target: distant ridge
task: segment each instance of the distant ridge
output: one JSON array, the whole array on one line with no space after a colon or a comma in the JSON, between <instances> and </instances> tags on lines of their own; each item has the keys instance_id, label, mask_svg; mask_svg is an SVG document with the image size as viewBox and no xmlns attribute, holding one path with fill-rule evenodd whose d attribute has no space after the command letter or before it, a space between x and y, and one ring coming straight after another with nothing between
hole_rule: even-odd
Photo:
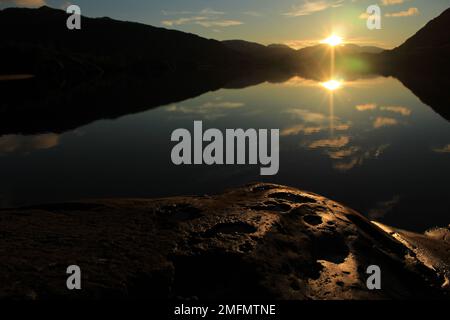
<instances>
[{"instance_id":1,"label":"distant ridge","mask_svg":"<svg viewBox=\"0 0 450 320\"><path fill-rule=\"evenodd\" d=\"M303 48L296 50L284 44L271 44L267 46L257 43L240 40L225 40L227 41L222 41L226 46L236 51L243 53L249 53L253 55L281 54L301 56L310 52L319 51L329 51L329 46L324 44L319 44ZM375 46L361 46L354 44L344 44L335 48L336 50L347 54L376 53L380 53L386 50Z\"/></svg>"},{"instance_id":2,"label":"distant ridge","mask_svg":"<svg viewBox=\"0 0 450 320\"><path fill-rule=\"evenodd\" d=\"M274 64L280 66L294 66L297 60L297 52L293 49L287 46L278 44L274 44L267 46L258 43L250 42L242 40L228 40L222 42L226 47L242 55L248 56L250 58L254 61L257 61L262 64Z\"/></svg>"},{"instance_id":3,"label":"distant ridge","mask_svg":"<svg viewBox=\"0 0 450 320\"><path fill-rule=\"evenodd\" d=\"M84 67L94 66L105 71L128 69L138 69L142 72L148 72L156 74L168 71L176 71L230 65L248 64L244 57L236 55L219 41L206 39L192 34L130 22L124 22L106 18L91 18L83 17L81 30L71 31L66 28L67 15L65 11L50 8L46 6L38 9L16 8L8 8L0 11L0 28L9 32L3 32L0 47L6 59L0 62L0 72L14 71L15 68L39 72L40 66L51 64L55 70L62 67L70 67L70 63L78 63Z\"/></svg>"}]
</instances>

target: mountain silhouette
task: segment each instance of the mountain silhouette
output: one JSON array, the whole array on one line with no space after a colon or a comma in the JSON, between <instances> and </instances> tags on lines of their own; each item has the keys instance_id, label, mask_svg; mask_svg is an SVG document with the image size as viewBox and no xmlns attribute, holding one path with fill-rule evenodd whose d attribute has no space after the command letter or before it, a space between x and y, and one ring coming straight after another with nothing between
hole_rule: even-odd
<instances>
[{"instance_id":1,"label":"mountain silhouette","mask_svg":"<svg viewBox=\"0 0 450 320\"><path fill-rule=\"evenodd\" d=\"M443 50L448 50L450 45L450 34L449 30L450 24L450 7L439 16L429 22L413 36L401 45L393 50L395 52L404 52L408 51L410 52L434 50L438 49Z\"/></svg>"},{"instance_id":2,"label":"mountain silhouette","mask_svg":"<svg viewBox=\"0 0 450 320\"><path fill-rule=\"evenodd\" d=\"M372 46L359 46L355 44L345 44L334 47L335 51L340 54L351 54L374 53L380 53L384 51L384 49L378 47ZM301 56L313 56L318 54L322 54L330 52L330 47L326 44L321 44L317 45L304 48L298 50L298 54Z\"/></svg>"},{"instance_id":3,"label":"mountain silhouette","mask_svg":"<svg viewBox=\"0 0 450 320\"><path fill-rule=\"evenodd\" d=\"M450 7L439 16L428 23L415 34L398 47L392 50L383 52L379 57L380 61L378 67L395 73L424 72L427 74L441 75L444 71L450 71L450 63L449 59L450 55Z\"/></svg>"},{"instance_id":4,"label":"mountain silhouette","mask_svg":"<svg viewBox=\"0 0 450 320\"><path fill-rule=\"evenodd\" d=\"M253 61L253 63L257 63L260 65L275 65L278 67L286 66L291 68L294 67L297 61L297 51L285 45L279 44L272 44L268 46L252 42L240 40L228 40L222 42L226 47L240 54L245 56Z\"/></svg>"},{"instance_id":5,"label":"mountain silhouette","mask_svg":"<svg viewBox=\"0 0 450 320\"><path fill-rule=\"evenodd\" d=\"M281 60L286 64L291 65L295 65L301 62L305 63L314 60L322 62L320 57L325 57L328 59L331 52L330 48L327 44L322 44L311 46L296 50L286 45L280 44L272 44L267 46L257 43L240 40L228 40L222 42L229 48L235 51L248 56L255 60L264 61L279 64ZM360 46L353 44L345 44L334 48L335 53L339 56L357 55L367 53L380 53L384 51L384 49L373 46Z\"/></svg>"},{"instance_id":6,"label":"mountain silhouette","mask_svg":"<svg viewBox=\"0 0 450 320\"><path fill-rule=\"evenodd\" d=\"M266 46L241 40L219 41L206 39L192 34L130 22L124 22L106 18L82 18L82 30L69 31L66 27L67 14L63 11L46 7L38 9L12 8L0 10L0 29L9 31L3 33L0 48L2 55L0 62L0 74L29 74L35 77L25 81L0 81L2 96L0 103L0 134L19 133L63 132L99 119L113 118L180 101L197 96L205 92L222 88L241 88L265 82L282 82L294 76L321 81L330 77L331 51L328 45L319 45L296 50L284 45L277 44ZM339 46L334 49L335 72L347 80L380 75L396 77L425 103L429 105L446 119L450 120L448 88L450 84L447 76L450 71L448 58L450 19L450 10L446 10L398 48L388 51L373 47L362 47L350 44Z\"/></svg>"},{"instance_id":7,"label":"mountain silhouette","mask_svg":"<svg viewBox=\"0 0 450 320\"><path fill-rule=\"evenodd\" d=\"M0 62L0 72L25 72L47 76L55 72L77 74L82 70L87 73L98 72L125 71L158 75L168 72L235 65L247 65L251 62L236 54L219 41L206 39L192 34L130 22L124 22L106 18L92 18L82 17L82 30L68 30L66 26L68 15L64 11L45 7L37 9L10 8L0 11L0 29L9 31L2 33L1 49L3 58Z\"/></svg>"},{"instance_id":8,"label":"mountain silhouette","mask_svg":"<svg viewBox=\"0 0 450 320\"><path fill-rule=\"evenodd\" d=\"M450 121L450 95L447 90L450 86L450 80L448 76L450 72L450 7L436 18L432 20L415 34L398 47L392 50L371 57L371 61L377 71L384 75L396 77L398 79L426 104L430 106L444 118Z\"/></svg>"}]
</instances>

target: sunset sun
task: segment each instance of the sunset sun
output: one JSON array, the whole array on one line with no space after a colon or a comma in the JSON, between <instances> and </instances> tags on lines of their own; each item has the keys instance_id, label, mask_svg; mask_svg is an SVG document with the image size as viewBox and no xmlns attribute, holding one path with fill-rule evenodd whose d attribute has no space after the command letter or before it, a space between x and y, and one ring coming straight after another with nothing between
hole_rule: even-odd
<instances>
[{"instance_id":1,"label":"sunset sun","mask_svg":"<svg viewBox=\"0 0 450 320\"><path fill-rule=\"evenodd\" d=\"M321 83L322 87L330 91L334 91L342 87L342 81L338 80L329 80L329 81Z\"/></svg>"},{"instance_id":2,"label":"sunset sun","mask_svg":"<svg viewBox=\"0 0 450 320\"><path fill-rule=\"evenodd\" d=\"M342 38L334 34L329 37L323 40L322 43L327 44L332 47L337 46L343 43L343 39Z\"/></svg>"}]
</instances>

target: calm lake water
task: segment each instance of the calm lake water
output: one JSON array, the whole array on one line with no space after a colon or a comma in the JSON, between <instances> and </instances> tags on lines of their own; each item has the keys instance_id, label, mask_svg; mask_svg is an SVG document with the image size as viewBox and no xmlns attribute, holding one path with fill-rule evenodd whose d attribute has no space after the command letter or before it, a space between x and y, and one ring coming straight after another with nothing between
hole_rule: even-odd
<instances>
[{"instance_id":1,"label":"calm lake water","mask_svg":"<svg viewBox=\"0 0 450 320\"><path fill-rule=\"evenodd\" d=\"M256 181L263 181L289 185L321 194L343 203L376 220L406 229L421 230L438 225L443 226L450 224L449 198L450 126L448 122L423 103L396 79L382 77L348 82L323 84L295 77L282 84L266 83L243 89L224 89L207 93L193 99L113 120L102 120L60 135L51 133L32 136L8 135L0 137L0 205L4 207L92 198L115 197L153 197L179 195L221 193L224 189ZM280 170L277 176L263 178L259 174L259 166L176 166L171 163L170 155L173 145L170 141L171 132L179 127L193 130L193 120L203 120L203 128L257 128L280 128Z\"/></svg>"}]
</instances>

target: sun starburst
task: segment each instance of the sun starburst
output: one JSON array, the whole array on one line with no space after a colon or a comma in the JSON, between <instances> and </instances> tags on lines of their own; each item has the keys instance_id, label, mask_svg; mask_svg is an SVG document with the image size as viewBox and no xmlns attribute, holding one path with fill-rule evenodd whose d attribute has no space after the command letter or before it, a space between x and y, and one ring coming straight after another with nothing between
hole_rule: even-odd
<instances>
[{"instance_id":1,"label":"sun starburst","mask_svg":"<svg viewBox=\"0 0 450 320\"><path fill-rule=\"evenodd\" d=\"M334 34L329 37L323 40L322 43L334 47L342 44L343 43L343 39L341 37Z\"/></svg>"},{"instance_id":2,"label":"sun starburst","mask_svg":"<svg viewBox=\"0 0 450 320\"><path fill-rule=\"evenodd\" d=\"M321 84L324 88L330 91L334 91L337 90L342 87L342 81L338 80L328 80L330 81L322 82Z\"/></svg>"}]
</instances>

